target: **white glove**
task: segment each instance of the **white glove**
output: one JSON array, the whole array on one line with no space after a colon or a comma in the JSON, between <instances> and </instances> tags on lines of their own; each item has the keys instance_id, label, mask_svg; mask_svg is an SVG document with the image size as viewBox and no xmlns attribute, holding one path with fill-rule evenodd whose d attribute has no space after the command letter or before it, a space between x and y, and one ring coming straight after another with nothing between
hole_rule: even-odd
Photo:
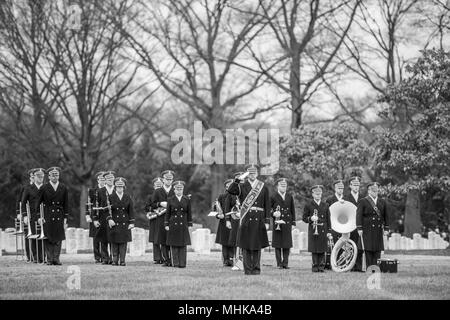
<instances>
[{"instance_id":1,"label":"white glove","mask_svg":"<svg viewBox=\"0 0 450 320\"><path fill-rule=\"evenodd\" d=\"M237 178L242 181L249 175L249 172L246 172L244 173L240 176Z\"/></svg>"},{"instance_id":2,"label":"white glove","mask_svg":"<svg viewBox=\"0 0 450 320\"><path fill-rule=\"evenodd\" d=\"M346 203L345 202L345 201L346 200L342 199L338 201L342 204Z\"/></svg>"},{"instance_id":3,"label":"white glove","mask_svg":"<svg viewBox=\"0 0 450 320\"><path fill-rule=\"evenodd\" d=\"M224 218L224 215L223 214L219 214L218 213L217 218L222 219Z\"/></svg>"},{"instance_id":4,"label":"white glove","mask_svg":"<svg viewBox=\"0 0 450 320\"><path fill-rule=\"evenodd\" d=\"M169 231L169 226L166 226L165 229L167 231Z\"/></svg>"},{"instance_id":5,"label":"white glove","mask_svg":"<svg viewBox=\"0 0 450 320\"><path fill-rule=\"evenodd\" d=\"M167 202L160 202L160 204L163 208L167 208Z\"/></svg>"},{"instance_id":6,"label":"white glove","mask_svg":"<svg viewBox=\"0 0 450 320\"><path fill-rule=\"evenodd\" d=\"M134 224L129 224L128 228L130 231L133 227L134 229Z\"/></svg>"},{"instance_id":7,"label":"white glove","mask_svg":"<svg viewBox=\"0 0 450 320\"><path fill-rule=\"evenodd\" d=\"M318 221L318 217L316 216L311 216L311 221L314 222Z\"/></svg>"},{"instance_id":8,"label":"white glove","mask_svg":"<svg viewBox=\"0 0 450 320\"><path fill-rule=\"evenodd\" d=\"M19 214L17 214L17 220L21 220L21 215Z\"/></svg>"},{"instance_id":9,"label":"white glove","mask_svg":"<svg viewBox=\"0 0 450 320\"><path fill-rule=\"evenodd\" d=\"M27 224L28 226L28 217L26 216L24 216L23 220L24 224Z\"/></svg>"},{"instance_id":10,"label":"white glove","mask_svg":"<svg viewBox=\"0 0 450 320\"><path fill-rule=\"evenodd\" d=\"M93 222L95 227L98 228L100 227L100 222L99 221L95 221Z\"/></svg>"},{"instance_id":11,"label":"white glove","mask_svg":"<svg viewBox=\"0 0 450 320\"><path fill-rule=\"evenodd\" d=\"M266 230L269 230L269 224L267 223L265 223L265 226Z\"/></svg>"},{"instance_id":12,"label":"white glove","mask_svg":"<svg viewBox=\"0 0 450 320\"><path fill-rule=\"evenodd\" d=\"M109 220L108 221L109 227L111 228L115 226L115 222L111 219Z\"/></svg>"},{"instance_id":13,"label":"white glove","mask_svg":"<svg viewBox=\"0 0 450 320\"><path fill-rule=\"evenodd\" d=\"M273 215L276 219L277 218L281 217L281 213L279 211L275 211Z\"/></svg>"},{"instance_id":14,"label":"white glove","mask_svg":"<svg viewBox=\"0 0 450 320\"><path fill-rule=\"evenodd\" d=\"M232 228L231 221L226 221L226 228L231 229Z\"/></svg>"},{"instance_id":15,"label":"white glove","mask_svg":"<svg viewBox=\"0 0 450 320\"><path fill-rule=\"evenodd\" d=\"M41 223L41 218L38 218L38 224L40 224L45 223L45 219L42 218L42 222Z\"/></svg>"},{"instance_id":16,"label":"white glove","mask_svg":"<svg viewBox=\"0 0 450 320\"><path fill-rule=\"evenodd\" d=\"M358 235L361 236L362 236L363 232L363 230L358 230Z\"/></svg>"},{"instance_id":17,"label":"white glove","mask_svg":"<svg viewBox=\"0 0 450 320\"><path fill-rule=\"evenodd\" d=\"M333 238L331 233L327 233L327 238L331 240Z\"/></svg>"},{"instance_id":18,"label":"white glove","mask_svg":"<svg viewBox=\"0 0 450 320\"><path fill-rule=\"evenodd\" d=\"M91 217L89 216L91 215L86 215L86 219L87 223L91 223L92 221Z\"/></svg>"},{"instance_id":19,"label":"white glove","mask_svg":"<svg viewBox=\"0 0 450 320\"><path fill-rule=\"evenodd\" d=\"M384 236L386 236L386 238L389 234L389 231L385 230L384 232Z\"/></svg>"}]
</instances>

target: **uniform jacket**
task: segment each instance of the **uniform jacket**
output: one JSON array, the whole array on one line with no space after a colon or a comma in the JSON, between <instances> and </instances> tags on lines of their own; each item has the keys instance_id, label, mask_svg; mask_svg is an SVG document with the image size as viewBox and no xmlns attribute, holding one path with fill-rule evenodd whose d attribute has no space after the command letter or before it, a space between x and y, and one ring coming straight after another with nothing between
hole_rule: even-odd
<instances>
[{"instance_id":1,"label":"uniform jacket","mask_svg":"<svg viewBox=\"0 0 450 320\"><path fill-rule=\"evenodd\" d=\"M27 215L26 208L26 204L28 201L30 208L30 212L31 224L30 222L32 233L35 234L36 232L36 227L35 222L39 219L40 215L39 209L40 203L40 199L43 188L43 185L38 189L34 183L28 185L24 187L21 199L22 205L22 211L23 217Z\"/></svg>"},{"instance_id":2,"label":"uniform jacket","mask_svg":"<svg viewBox=\"0 0 450 320\"><path fill-rule=\"evenodd\" d=\"M182 196L180 202L175 195L168 198L167 203L168 201L167 209L166 213L163 215L164 219L164 225L169 226L169 230L167 233L167 238L166 245L171 246L183 247L191 244L190 236L188 227L192 225L192 221L191 204L190 199L186 196Z\"/></svg>"},{"instance_id":3,"label":"uniform jacket","mask_svg":"<svg viewBox=\"0 0 450 320\"><path fill-rule=\"evenodd\" d=\"M108 232L108 242L113 243L124 243L132 241L131 230L128 228L130 224L134 224L135 219L134 214L133 202L129 194L124 192L121 200L115 191L111 194L110 199L112 214L107 216L107 221L112 220L116 223L111 229L108 224L107 230Z\"/></svg>"},{"instance_id":4,"label":"uniform jacket","mask_svg":"<svg viewBox=\"0 0 450 320\"><path fill-rule=\"evenodd\" d=\"M237 237L237 244L240 248L250 250L258 250L269 246L269 243L265 223L270 223L270 214L271 210L269 192L265 184L252 206L262 209L262 211L250 209L241 221ZM230 194L238 196L242 205L249 192L252 190L251 184L247 181L241 184L240 184L238 178L229 186L228 191Z\"/></svg>"},{"instance_id":5,"label":"uniform jacket","mask_svg":"<svg viewBox=\"0 0 450 320\"><path fill-rule=\"evenodd\" d=\"M331 227L328 202L321 201L319 206L313 199L309 199L306 203L304 208L303 217L303 221L309 224L308 231L308 251L312 253L323 253L327 252L328 248L328 244L327 233L331 232ZM317 210L318 220L317 222L322 225L317 225L318 235L314 235L315 229L311 218L314 214L314 210Z\"/></svg>"},{"instance_id":6,"label":"uniform jacket","mask_svg":"<svg viewBox=\"0 0 450 320\"><path fill-rule=\"evenodd\" d=\"M231 221L231 229L228 238L228 242L224 245L231 247L236 247L237 245L237 237L239 226L239 219L234 219L229 215L225 217L226 222L227 221ZM237 196L231 194L227 192L223 195L225 196L224 205L223 209L225 213L231 212L236 203ZM217 238L216 241L217 243Z\"/></svg>"},{"instance_id":7,"label":"uniform jacket","mask_svg":"<svg viewBox=\"0 0 450 320\"><path fill-rule=\"evenodd\" d=\"M64 219L68 218L69 208L68 190L66 186L60 182L55 192L53 186L49 183L44 184L40 193L40 197L38 203L44 203L44 217L45 221L44 226L44 233L50 242L56 242L65 240Z\"/></svg>"},{"instance_id":8,"label":"uniform jacket","mask_svg":"<svg viewBox=\"0 0 450 320\"><path fill-rule=\"evenodd\" d=\"M386 201L378 196L376 206L379 211L379 215L374 209L367 196L359 201L357 209L356 224L358 230L363 230L364 249L368 251L384 251L383 234L383 229L388 230L389 229L388 212ZM362 249L361 243L357 248Z\"/></svg>"},{"instance_id":9,"label":"uniform jacket","mask_svg":"<svg viewBox=\"0 0 450 320\"><path fill-rule=\"evenodd\" d=\"M281 215L280 219L286 221L286 224L279 225L281 230L276 230L277 226L275 223L276 218L273 217L274 224L273 222L272 247L277 248L292 248L292 226L296 226L295 219L296 221L295 213L294 200L291 194L286 192L284 201L278 191L271 196L271 201L272 215L276 210L279 205Z\"/></svg>"},{"instance_id":10,"label":"uniform jacket","mask_svg":"<svg viewBox=\"0 0 450 320\"><path fill-rule=\"evenodd\" d=\"M96 240L104 243L108 242L108 229L109 227L107 222L107 218L110 214L109 209L98 210L98 213L94 215L93 220L98 221L100 225L96 232L95 237ZM107 207L108 199L111 201L110 198L115 191L114 187L110 196L105 186L97 190L98 192L99 206L103 208Z\"/></svg>"},{"instance_id":11,"label":"uniform jacket","mask_svg":"<svg viewBox=\"0 0 450 320\"><path fill-rule=\"evenodd\" d=\"M164 223L166 213L162 215L157 217L155 221L153 244L166 245L167 239L167 234ZM163 186L160 188L156 189L153 195L152 200L151 207L154 211L160 206L160 202L167 202L169 197L175 196L174 191L172 186L168 193L167 193Z\"/></svg>"},{"instance_id":12,"label":"uniform jacket","mask_svg":"<svg viewBox=\"0 0 450 320\"><path fill-rule=\"evenodd\" d=\"M216 238L215 242L222 245L223 246L229 246L229 240L231 232L231 230L226 227L226 221L231 221L231 220L230 216L225 216L225 214L229 211L226 211L226 208L231 206L228 204L227 206L226 202L231 200L231 196L227 193L223 193L218 196L218 202L219 202L224 215L224 218L219 220L216 236Z\"/></svg>"},{"instance_id":13,"label":"uniform jacket","mask_svg":"<svg viewBox=\"0 0 450 320\"><path fill-rule=\"evenodd\" d=\"M92 208L96 207L100 203L99 198L99 193L100 187L99 189L98 186L94 188L90 188L88 194L90 201L92 204ZM95 226L93 222L91 222L90 224L89 222L89 237L95 237L96 234L98 230ZM87 209L86 211L86 215L90 215L92 220L93 221L95 220L95 216L99 214L97 210L93 210L90 213Z\"/></svg>"},{"instance_id":14,"label":"uniform jacket","mask_svg":"<svg viewBox=\"0 0 450 320\"><path fill-rule=\"evenodd\" d=\"M154 219L150 220L149 221L149 242L154 242L155 232L156 222L157 218ZM145 205L144 210L146 214L153 211L152 206L152 200L155 189L147 198Z\"/></svg>"}]
</instances>

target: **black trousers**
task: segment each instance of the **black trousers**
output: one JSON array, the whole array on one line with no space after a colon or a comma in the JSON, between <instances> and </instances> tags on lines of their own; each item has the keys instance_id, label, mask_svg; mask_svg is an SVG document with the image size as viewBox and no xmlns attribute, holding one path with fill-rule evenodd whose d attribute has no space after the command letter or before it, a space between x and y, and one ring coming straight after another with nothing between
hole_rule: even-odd
<instances>
[{"instance_id":1,"label":"black trousers","mask_svg":"<svg viewBox=\"0 0 450 320\"><path fill-rule=\"evenodd\" d=\"M93 249L94 257L95 261L100 261L102 260L101 249L101 243L98 239L94 238L93 239Z\"/></svg>"},{"instance_id":2,"label":"black trousers","mask_svg":"<svg viewBox=\"0 0 450 320\"><path fill-rule=\"evenodd\" d=\"M357 258L354 267L353 266L352 271L362 271L362 256L363 252L362 250L358 250L357 254Z\"/></svg>"},{"instance_id":3,"label":"black trousers","mask_svg":"<svg viewBox=\"0 0 450 320\"><path fill-rule=\"evenodd\" d=\"M275 248L275 254L277 263L277 267L287 267L288 265L290 250L289 248Z\"/></svg>"},{"instance_id":4,"label":"black trousers","mask_svg":"<svg viewBox=\"0 0 450 320\"><path fill-rule=\"evenodd\" d=\"M318 272L321 270L323 271L325 268L325 253L312 253L312 271L314 272Z\"/></svg>"},{"instance_id":5,"label":"black trousers","mask_svg":"<svg viewBox=\"0 0 450 320\"><path fill-rule=\"evenodd\" d=\"M182 268L186 267L187 257L187 247L185 246L180 246L182 247L176 246L172 246L171 245L170 250L172 257L172 266Z\"/></svg>"},{"instance_id":6,"label":"black trousers","mask_svg":"<svg viewBox=\"0 0 450 320\"><path fill-rule=\"evenodd\" d=\"M171 265L171 251L170 246L165 245L161 245L161 254L163 262L167 265Z\"/></svg>"},{"instance_id":7,"label":"black trousers","mask_svg":"<svg viewBox=\"0 0 450 320\"><path fill-rule=\"evenodd\" d=\"M235 247L229 246L223 246L222 244L222 254L223 262L224 266L233 266L233 260L235 251Z\"/></svg>"},{"instance_id":8,"label":"black trousers","mask_svg":"<svg viewBox=\"0 0 450 320\"><path fill-rule=\"evenodd\" d=\"M377 265L377 260L380 259L381 255L381 251L367 251L366 249L365 253L366 259L366 263L367 267L371 266L372 265Z\"/></svg>"},{"instance_id":9,"label":"black trousers","mask_svg":"<svg viewBox=\"0 0 450 320\"><path fill-rule=\"evenodd\" d=\"M118 263L120 259L120 263L125 263L125 259L127 248L127 244L126 242L124 243L111 243L112 249L113 261L114 263Z\"/></svg>"},{"instance_id":10,"label":"black trousers","mask_svg":"<svg viewBox=\"0 0 450 320\"><path fill-rule=\"evenodd\" d=\"M45 257L45 253L43 249L43 241L41 240L32 239L31 241L32 245L32 251L34 259L34 262L38 262L41 263L44 261Z\"/></svg>"},{"instance_id":11,"label":"black trousers","mask_svg":"<svg viewBox=\"0 0 450 320\"><path fill-rule=\"evenodd\" d=\"M44 245L45 243L45 249L47 257L47 261L50 263L60 263L60 259L61 247L62 241L52 242L47 239L46 238Z\"/></svg>"},{"instance_id":12,"label":"black trousers","mask_svg":"<svg viewBox=\"0 0 450 320\"><path fill-rule=\"evenodd\" d=\"M161 262L163 261L161 251L161 246L153 243L153 261L157 262Z\"/></svg>"},{"instance_id":13,"label":"black trousers","mask_svg":"<svg viewBox=\"0 0 450 320\"><path fill-rule=\"evenodd\" d=\"M260 274L261 270L260 265L261 254L261 250L252 250L242 249L243 257L243 262L244 270L245 274L250 275L255 275Z\"/></svg>"},{"instance_id":14,"label":"black trousers","mask_svg":"<svg viewBox=\"0 0 450 320\"><path fill-rule=\"evenodd\" d=\"M104 263L108 263L113 260L112 259L109 250L109 243L107 242L100 242L101 258L102 262Z\"/></svg>"}]
</instances>

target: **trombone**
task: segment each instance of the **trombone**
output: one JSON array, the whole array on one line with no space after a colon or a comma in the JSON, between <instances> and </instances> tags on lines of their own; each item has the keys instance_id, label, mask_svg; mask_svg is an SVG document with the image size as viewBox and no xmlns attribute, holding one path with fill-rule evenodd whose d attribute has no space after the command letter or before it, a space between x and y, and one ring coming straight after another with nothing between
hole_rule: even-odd
<instances>
[{"instance_id":1,"label":"trombone","mask_svg":"<svg viewBox=\"0 0 450 320\"><path fill-rule=\"evenodd\" d=\"M45 246L45 241L43 240L47 239L47 238L44 233L44 225L45 221L44 216L44 205L42 202L40 205L40 218L39 222L40 223L36 222L36 233L38 233L38 229L40 229L40 234L36 239L36 251L38 256L39 254L38 244L39 240L40 240L42 244L42 260L41 264L45 264L46 263Z\"/></svg>"},{"instance_id":2,"label":"trombone","mask_svg":"<svg viewBox=\"0 0 450 320\"><path fill-rule=\"evenodd\" d=\"M28 243L30 260L26 262L31 263L32 263L34 259L32 248L31 240L33 235L31 228L31 219L30 206L29 201L27 201L26 206L27 219L28 231L26 238L28 239Z\"/></svg>"},{"instance_id":3,"label":"trombone","mask_svg":"<svg viewBox=\"0 0 450 320\"><path fill-rule=\"evenodd\" d=\"M16 237L15 236L16 252L16 260L19 260L19 241L18 237L20 237L21 251L21 260L25 260L25 256L24 253L25 249L24 236L24 224L22 210L22 202L19 202L19 212L18 216L15 220L15 230L14 234Z\"/></svg>"}]
</instances>

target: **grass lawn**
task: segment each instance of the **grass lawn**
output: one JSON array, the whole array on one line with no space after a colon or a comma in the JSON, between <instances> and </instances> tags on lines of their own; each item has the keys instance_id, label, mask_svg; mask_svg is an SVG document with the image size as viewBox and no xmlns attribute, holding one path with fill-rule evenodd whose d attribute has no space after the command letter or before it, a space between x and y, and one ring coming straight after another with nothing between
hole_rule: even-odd
<instances>
[{"instance_id":1,"label":"grass lawn","mask_svg":"<svg viewBox=\"0 0 450 320\"><path fill-rule=\"evenodd\" d=\"M258 276L246 276L241 272L222 267L219 252L214 252L209 255L200 255L192 252L188 252L188 265L186 269L168 268L151 264L151 253L141 257L127 257L127 267L94 265L92 254L61 255L62 266L43 266L16 261L14 256L0 256L0 299L172 299L217 299L221 300L244 299L256 300L261 299L450 299L450 256L444 254L433 256L428 254L416 255L405 255L401 253L388 253L383 257L396 258L400 261L398 274L380 274L380 289L369 290L367 286L368 275L363 273L352 273L338 274L331 271L324 273L312 273L310 269L311 257L305 253L291 255L290 270L280 270L275 267L274 251L262 253L262 274ZM67 268L73 265L79 266L81 273L81 288L77 290L69 290L66 283L70 275Z\"/></svg>"}]
</instances>

